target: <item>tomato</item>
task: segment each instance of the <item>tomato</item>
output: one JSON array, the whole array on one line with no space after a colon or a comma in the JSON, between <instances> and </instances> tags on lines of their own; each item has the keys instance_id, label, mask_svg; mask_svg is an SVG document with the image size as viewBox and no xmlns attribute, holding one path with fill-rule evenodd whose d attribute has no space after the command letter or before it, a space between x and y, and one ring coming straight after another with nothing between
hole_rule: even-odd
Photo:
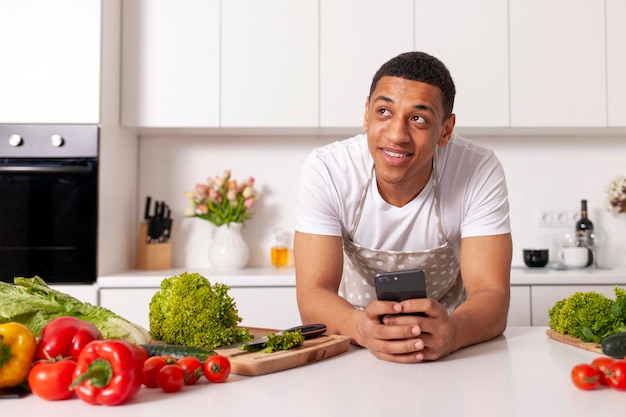
<instances>
[{"instance_id":1,"label":"tomato","mask_svg":"<svg viewBox=\"0 0 626 417\"><path fill-rule=\"evenodd\" d=\"M174 364L167 364L160 369L157 374L156 380L159 387L164 391L169 393L179 391L183 387L184 383L184 371L182 367L178 365Z\"/></svg>"},{"instance_id":2,"label":"tomato","mask_svg":"<svg viewBox=\"0 0 626 417\"><path fill-rule=\"evenodd\" d=\"M163 367L168 364L165 358L158 356L153 356L145 360L143 365L142 382L146 387L150 388L154 388L158 387L157 380L157 375L159 370Z\"/></svg>"},{"instance_id":3,"label":"tomato","mask_svg":"<svg viewBox=\"0 0 626 417\"><path fill-rule=\"evenodd\" d=\"M626 360L614 360L607 368L605 376L608 385L613 388L620 390L626 390Z\"/></svg>"},{"instance_id":4,"label":"tomato","mask_svg":"<svg viewBox=\"0 0 626 417\"><path fill-rule=\"evenodd\" d=\"M203 371L206 378L211 382L221 382L225 381L228 377L230 373L231 365L229 360L227 357L217 354L206 359L203 365Z\"/></svg>"},{"instance_id":5,"label":"tomato","mask_svg":"<svg viewBox=\"0 0 626 417\"><path fill-rule=\"evenodd\" d=\"M69 388L72 382L77 362L73 359L63 359L56 361L39 361L32 367L28 375L28 384L32 392L39 397L45 400L52 401L69 399L74 394L73 390Z\"/></svg>"},{"instance_id":6,"label":"tomato","mask_svg":"<svg viewBox=\"0 0 626 417\"><path fill-rule=\"evenodd\" d=\"M181 367L182 367L185 375L184 380L185 385L192 385L196 383L200 378L203 374L203 364L198 358L194 357L183 357L176 362Z\"/></svg>"},{"instance_id":7,"label":"tomato","mask_svg":"<svg viewBox=\"0 0 626 417\"><path fill-rule=\"evenodd\" d=\"M600 371L588 364L580 364L575 366L574 366L571 372L571 378L574 384L579 388L583 390L589 390L593 389L598 386L600 377Z\"/></svg>"},{"instance_id":8,"label":"tomato","mask_svg":"<svg viewBox=\"0 0 626 417\"><path fill-rule=\"evenodd\" d=\"M608 385L605 377L608 366L615 360L612 357L602 356L595 359L591 362L591 366L598 370L600 373L599 383L603 385Z\"/></svg>"}]
</instances>

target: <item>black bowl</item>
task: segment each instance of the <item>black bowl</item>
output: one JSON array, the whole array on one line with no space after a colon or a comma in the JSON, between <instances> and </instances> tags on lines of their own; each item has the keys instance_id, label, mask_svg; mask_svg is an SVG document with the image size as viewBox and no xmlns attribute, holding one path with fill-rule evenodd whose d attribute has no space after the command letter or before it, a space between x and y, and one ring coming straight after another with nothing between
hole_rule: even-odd
<instances>
[{"instance_id":1,"label":"black bowl","mask_svg":"<svg viewBox=\"0 0 626 417\"><path fill-rule=\"evenodd\" d=\"M544 267L548 264L549 258L549 249L524 249L523 252L524 259L524 263L529 267Z\"/></svg>"}]
</instances>

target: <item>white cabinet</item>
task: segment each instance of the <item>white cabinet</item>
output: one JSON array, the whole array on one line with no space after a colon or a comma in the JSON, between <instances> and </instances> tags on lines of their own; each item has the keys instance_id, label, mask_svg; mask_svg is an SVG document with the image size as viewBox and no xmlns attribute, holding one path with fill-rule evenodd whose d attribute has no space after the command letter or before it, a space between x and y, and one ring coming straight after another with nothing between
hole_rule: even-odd
<instances>
[{"instance_id":1,"label":"white cabinet","mask_svg":"<svg viewBox=\"0 0 626 417\"><path fill-rule=\"evenodd\" d=\"M510 304L507 322L507 326L531 326L530 301L530 286L511 286L510 291Z\"/></svg>"},{"instance_id":2,"label":"white cabinet","mask_svg":"<svg viewBox=\"0 0 626 417\"><path fill-rule=\"evenodd\" d=\"M581 292L594 291L603 294L614 300L615 296L614 289L616 285L565 285L561 286L551 285L545 286L532 286L531 301L532 326L547 326L549 322L549 317L548 312L554 306L557 301L564 299L577 292ZM619 286L625 288L625 286Z\"/></svg>"},{"instance_id":3,"label":"white cabinet","mask_svg":"<svg viewBox=\"0 0 626 417\"><path fill-rule=\"evenodd\" d=\"M358 127L362 125L366 101L373 76L380 66L387 60L400 53L413 50L413 32L412 0L400 0L386 3L384 7L376 0L360 0L356 8L354 0L320 0L320 127ZM375 29L384 22L389 22L384 24L384 31Z\"/></svg>"},{"instance_id":4,"label":"white cabinet","mask_svg":"<svg viewBox=\"0 0 626 417\"><path fill-rule=\"evenodd\" d=\"M0 54L3 62L0 66L0 123L99 123L100 95L101 0L0 0Z\"/></svg>"},{"instance_id":5,"label":"white cabinet","mask_svg":"<svg viewBox=\"0 0 626 417\"><path fill-rule=\"evenodd\" d=\"M221 127L318 127L318 5L316 1L269 0L231 0L222 2L221 97Z\"/></svg>"},{"instance_id":6,"label":"white cabinet","mask_svg":"<svg viewBox=\"0 0 626 417\"><path fill-rule=\"evenodd\" d=\"M447 0L441 1L415 0L415 49L429 53L440 59L448 68L453 78L457 90L454 111L457 115L457 127L509 127L509 117L508 24L508 15L507 2L500 0Z\"/></svg>"},{"instance_id":7,"label":"white cabinet","mask_svg":"<svg viewBox=\"0 0 626 417\"><path fill-rule=\"evenodd\" d=\"M605 127L607 120L605 21L604 0L510 0L510 58L511 98L511 127Z\"/></svg>"},{"instance_id":8,"label":"white cabinet","mask_svg":"<svg viewBox=\"0 0 626 417\"><path fill-rule=\"evenodd\" d=\"M241 325L245 326L278 329L284 329L302 324L297 304L295 287L231 287L229 293L235 301L239 311L239 315L242 319Z\"/></svg>"},{"instance_id":9,"label":"white cabinet","mask_svg":"<svg viewBox=\"0 0 626 417\"><path fill-rule=\"evenodd\" d=\"M219 127L220 69L220 0L188 0L181 2L174 0L124 0L123 5L122 85L122 126L160 127Z\"/></svg>"},{"instance_id":10,"label":"white cabinet","mask_svg":"<svg viewBox=\"0 0 626 417\"><path fill-rule=\"evenodd\" d=\"M154 294L160 288L99 288L99 301L100 305L108 309L134 323L140 325L149 331L149 304Z\"/></svg>"},{"instance_id":11,"label":"white cabinet","mask_svg":"<svg viewBox=\"0 0 626 417\"><path fill-rule=\"evenodd\" d=\"M288 328L301 324L296 298L295 287L231 287L228 293L234 300L242 320L241 325L245 326L277 329ZM100 288L99 293L100 305L133 322L149 329L149 304L153 296L160 288Z\"/></svg>"},{"instance_id":12,"label":"white cabinet","mask_svg":"<svg viewBox=\"0 0 626 417\"><path fill-rule=\"evenodd\" d=\"M122 93L123 97L122 124L126 126L157 127L318 127L318 8L316 2L294 2L287 0L231 0L224 2L217 0L126 0L124 4L123 25Z\"/></svg>"},{"instance_id":13,"label":"white cabinet","mask_svg":"<svg viewBox=\"0 0 626 417\"><path fill-rule=\"evenodd\" d=\"M624 52L626 49L626 25L623 24L626 19L626 2L622 0L606 0L607 62L608 124L611 127L626 127L626 55Z\"/></svg>"},{"instance_id":14,"label":"white cabinet","mask_svg":"<svg viewBox=\"0 0 626 417\"><path fill-rule=\"evenodd\" d=\"M95 306L99 304L98 297L98 290L96 286L92 285L49 285L53 289L69 295L77 299L82 302L91 304Z\"/></svg>"}]
</instances>

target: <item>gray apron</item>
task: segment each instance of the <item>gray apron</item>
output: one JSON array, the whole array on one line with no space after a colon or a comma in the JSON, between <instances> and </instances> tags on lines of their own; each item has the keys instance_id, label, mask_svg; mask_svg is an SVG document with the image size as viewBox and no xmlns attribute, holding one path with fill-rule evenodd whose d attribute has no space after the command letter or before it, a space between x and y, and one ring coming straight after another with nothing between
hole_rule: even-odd
<instances>
[{"instance_id":1,"label":"gray apron","mask_svg":"<svg viewBox=\"0 0 626 417\"><path fill-rule=\"evenodd\" d=\"M436 164L433 158L433 172L431 176L435 201L435 206L440 245L432 249L420 251L388 251L365 248L356 243L353 239L360 220L366 197L374 175L374 169L362 194L355 219L347 237L343 239L344 259L343 274L338 293L343 298L359 309L364 309L369 302L376 299L374 284L374 278L377 273L403 270L420 269L426 274L427 296L436 300L446 307L449 314L465 300L465 293L460 271L460 263L446 238L441 221L441 214L439 202L439 191L436 172Z\"/></svg>"}]
</instances>

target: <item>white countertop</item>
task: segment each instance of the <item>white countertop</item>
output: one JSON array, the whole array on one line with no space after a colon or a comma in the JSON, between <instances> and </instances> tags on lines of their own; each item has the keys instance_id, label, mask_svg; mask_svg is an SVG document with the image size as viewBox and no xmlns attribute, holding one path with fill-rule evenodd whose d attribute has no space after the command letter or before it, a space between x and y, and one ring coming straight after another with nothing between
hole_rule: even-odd
<instances>
[{"instance_id":1,"label":"white countertop","mask_svg":"<svg viewBox=\"0 0 626 417\"><path fill-rule=\"evenodd\" d=\"M158 389L143 388L129 403L114 408L90 405L75 398L65 401L47 402L32 395L21 399L2 400L0 405L3 415L62 417L69 415L111 416L121 417L191 415L232 416L342 416L446 416L514 417L543 416L558 417L619 416L624 414L626 393L607 388L589 392L577 389L570 381L570 370L576 364L590 362L599 355L551 340L546 336L544 327L510 327L501 338L463 349L440 361L417 364L396 364L378 360L366 350L352 347L347 353L299 368L256 377L232 376L223 384L211 384L205 381L194 386L188 386L176 393L167 394Z\"/></svg>"},{"instance_id":2,"label":"white countertop","mask_svg":"<svg viewBox=\"0 0 626 417\"><path fill-rule=\"evenodd\" d=\"M159 287L161 280L167 277L185 272L198 272L213 282L219 282L233 287L276 286L295 286L295 271L293 267L285 268L248 268L237 271L224 272L210 269L178 268L169 270L147 271L129 271L117 274L98 277L97 286L101 288L148 288ZM514 266L511 271L511 285L626 285L626 267L624 266L602 269L587 268L563 270L552 268L528 268L524 266Z\"/></svg>"},{"instance_id":3,"label":"white countertop","mask_svg":"<svg viewBox=\"0 0 626 417\"><path fill-rule=\"evenodd\" d=\"M197 272L209 279L212 283L217 282L234 287L252 287L259 286L268 287L295 286L295 270L292 266L285 268L247 268L235 271L218 271L206 268L178 268L167 270L145 271L134 270L112 275L102 276L98 277L97 286L101 288L123 288L127 287L138 288L146 288L159 287L163 279L174 275L178 275L184 272Z\"/></svg>"}]
</instances>

